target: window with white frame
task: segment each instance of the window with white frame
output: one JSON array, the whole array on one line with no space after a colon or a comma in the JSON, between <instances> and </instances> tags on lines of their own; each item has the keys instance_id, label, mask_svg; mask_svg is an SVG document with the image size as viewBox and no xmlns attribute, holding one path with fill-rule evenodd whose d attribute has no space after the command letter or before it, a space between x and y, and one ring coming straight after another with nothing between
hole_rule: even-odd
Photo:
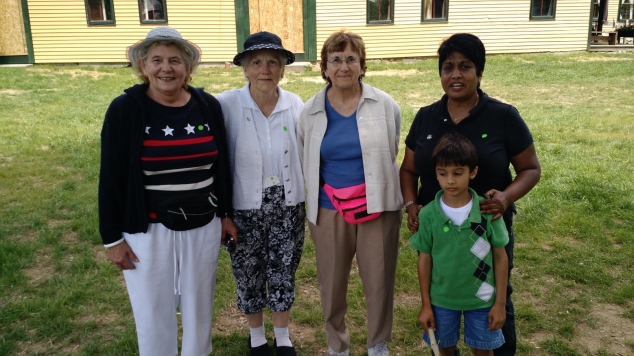
<instances>
[{"instance_id":1,"label":"window with white frame","mask_svg":"<svg viewBox=\"0 0 634 356\"><path fill-rule=\"evenodd\" d=\"M530 18L535 20L546 19L554 19L556 10L556 0L531 0Z\"/></svg>"},{"instance_id":2,"label":"window with white frame","mask_svg":"<svg viewBox=\"0 0 634 356\"><path fill-rule=\"evenodd\" d=\"M394 23L393 17L394 9L394 0L367 0L367 23L371 24Z\"/></svg>"},{"instance_id":3,"label":"window with white frame","mask_svg":"<svg viewBox=\"0 0 634 356\"><path fill-rule=\"evenodd\" d=\"M630 21L634 20L634 0L620 0L619 11L619 21L621 21L630 20Z\"/></svg>"},{"instance_id":4,"label":"window with white frame","mask_svg":"<svg viewBox=\"0 0 634 356\"><path fill-rule=\"evenodd\" d=\"M139 10L141 23L167 23L167 9L165 0L138 0L139 6Z\"/></svg>"},{"instance_id":5,"label":"window with white frame","mask_svg":"<svg viewBox=\"0 0 634 356\"><path fill-rule=\"evenodd\" d=\"M86 12L87 19L88 25L110 25L115 23L114 14L114 10L112 0L85 0Z\"/></svg>"},{"instance_id":6,"label":"window with white frame","mask_svg":"<svg viewBox=\"0 0 634 356\"><path fill-rule=\"evenodd\" d=\"M422 21L447 21L448 17L448 0L423 0L423 12Z\"/></svg>"}]
</instances>

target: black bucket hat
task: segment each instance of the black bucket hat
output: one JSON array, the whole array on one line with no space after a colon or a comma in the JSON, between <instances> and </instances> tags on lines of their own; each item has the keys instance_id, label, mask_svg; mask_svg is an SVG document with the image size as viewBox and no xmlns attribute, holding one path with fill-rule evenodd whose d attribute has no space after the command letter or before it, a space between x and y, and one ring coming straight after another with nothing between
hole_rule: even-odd
<instances>
[{"instance_id":1,"label":"black bucket hat","mask_svg":"<svg viewBox=\"0 0 634 356\"><path fill-rule=\"evenodd\" d=\"M265 49L271 49L281 51L285 53L287 58L286 64L290 64L295 61L295 57L293 53L282 46L282 41L279 36L269 32L263 31L249 35L244 44L244 50L236 55L233 60L233 63L238 66L242 65L240 62L247 52L255 51Z\"/></svg>"}]
</instances>

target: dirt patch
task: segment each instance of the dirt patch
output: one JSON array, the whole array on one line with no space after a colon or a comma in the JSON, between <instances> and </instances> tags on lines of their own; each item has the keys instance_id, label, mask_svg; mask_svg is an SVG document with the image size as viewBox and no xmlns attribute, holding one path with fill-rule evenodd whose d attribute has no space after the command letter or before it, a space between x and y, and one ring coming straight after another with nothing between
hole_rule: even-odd
<instances>
[{"instance_id":1,"label":"dirt patch","mask_svg":"<svg viewBox=\"0 0 634 356\"><path fill-rule=\"evenodd\" d=\"M16 355L41 355L50 354L51 350L54 348L51 339L46 341L30 342L18 342L17 347L17 351Z\"/></svg>"},{"instance_id":2,"label":"dirt patch","mask_svg":"<svg viewBox=\"0 0 634 356\"><path fill-rule=\"evenodd\" d=\"M50 219L52 220L48 220L47 225L50 228L56 228L70 221L66 220L62 220Z\"/></svg>"},{"instance_id":3,"label":"dirt patch","mask_svg":"<svg viewBox=\"0 0 634 356\"><path fill-rule=\"evenodd\" d=\"M35 231L28 231L24 233L17 235L13 235L11 239L14 241L22 243L29 243L33 242L37 239L38 235Z\"/></svg>"},{"instance_id":4,"label":"dirt patch","mask_svg":"<svg viewBox=\"0 0 634 356\"><path fill-rule=\"evenodd\" d=\"M234 302L226 305L217 315L214 315L213 330L213 334L228 335L233 333L244 334L248 334L248 322L242 313L238 309Z\"/></svg>"},{"instance_id":5,"label":"dirt patch","mask_svg":"<svg viewBox=\"0 0 634 356\"><path fill-rule=\"evenodd\" d=\"M97 245L93 247L93 256L97 262L101 263L102 262L109 262L109 260L107 254L107 250L101 245Z\"/></svg>"},{"instance_id":6,"label":"dirt patch","mask_svg":"<svg viewBox=\"0 0 634 356\"><path fill-rule=\"evenodd\" d=\"M242 313L237 308L233 302L224 307L219 314L214 316L213 329L213 334L218 335L229 335L235 333L247 336L249 332L248 322ZM315 342L317 333L320 329L314 327L308 324L301 324L294 322L291 317L289 328L293 342L299 345L306 344L310 344ZM269 312L265 312L265 319L270 317Z\"/></svg>"},{"instance_id":7,"label":"dirt patch","mask_svg":"<svg viewBox=\"0 0 634 356\"><path fill-rule=\"evenodd\" d=\"M529 335L531 336L524 341L534 347L535 352L530 354L536 356L549 355L545 350L541 349L540 343L546 340L552 339L553 337L552 333L546 332L536 332Z\"/></svg>"},{"instance_id":8,"label":"dirt patch","mask_svg":"<svg viewBox=\"0 0 634 356\"><path fill-rule=\"evenodd\" d=\"M395 294L394 300L394 304L400 307L410 308L416 310L420 309L421 301L420 293L412 292L399 292Z\"/></svg>"},{"instance_id":9,"label":"dirt patch","mask_svg":"<svg viewBox=\"0 0 634 356\"><path fill-rule=\"evenodd\" d=\"M311 304L320 305L321 301L320 297L320 293L318 285L311 285L308 284L304 285L296 285L297 294L301 295L301 299L307 301Z\"/></svg>"},{"instance_id":10,"label":"dirt patch","mask_svg":"<svg viewBox=\"0 0 634 356\"><path fill-rule=\"evenodd\" d=\"M368 71L365 75L369 77L372 76L395 76L406 77L414 75L418 75L422 74L422 73L415 69L412 69L408 70L392 70L372 71Z\"/></svg>"},{"instance_id":11,"label":"dirt patch","mask_svg":"<svg viewBox=\"0 0 634 356\"><path fill-rule=\"evenodd\" d=\"M0 154L0 159L5 160L9 162L10 162L14 159L13 158L12 156L8 156Z\"/></svg>"},{"instance_id":12,"label":"dirt patch","mask_svg":"<svg viewBox=\"0 0 634 356\"><path fill-rule=\"evenodd\" d=\"M584 62L611 61L631 61L631 58L611 57L594 57L590 58L580 57L575 57L577 58L572 58L570 59L576 61L580 62Z\"/></svg>"},{"instance_id":13,"label":"dirt patch","mask_svg":"<svg viewBox=\"0 0 634 356\"><path fill-rule=\"evenodd\" d=\"M302 77L301 80L305 82L318 83L325 83L324 79L321 77Z\"/></svg>"},{"instance_id":14,"label":"dirt patch","mask_svg":"<svg viewBox=\"0 0 634 356\"><path fill-rule=\"evenodd\" d=\"M78 244L79 238L78 240L78 235L77 233L73 231L69 231L69 232L64 233L63 237L62 235L61 243L65 245L70 246Z\"/></svg>"},{"instance_id":15,"label":"dirt patch","mask_svg":"<svg viewBox=\"0 0 634 356\"><path fill-rule=\"evenodd\" d=\"M577 326L575 336L575 343L579 343L593 355L600 349L607 350L610 354L619 356L632 355L634 351L626 344L634 339L631 331L634 330L634 322L622 316L625 312L625 309L619 306L610 304L596 304L592 308L587 319ZM592 319L592 323L588 322Z\"/></svg>"},{"instance_id":16,"label":"dirt patch","mask_svg":"<svg viewBox=\"0 0 634 356\"><path fill-rule=\"evenodd\" d=\"M24 92L25 91L10 89L2 89L1 91L0 89L0 94L3 95L18 95Z\"/></svg>"},{"instance_id":17,"label":"dirt patch","mask_svg":"<svg viewBox=\"0 0 634 356\"><path fill-rule=\"evenodd\" d=\"M633 321L622 316L625 311L622 307L610 304L597 304L592 307L587 318L578 323L575 328L575 336L569 343L571 347L583 354L587 354L596 355L599 350L607 351L608 355L615 355L622 356L634 354L634 350L627 344L634 340L634 337L631 332L634 327L634 321ZM526 342L534 347L536 351L530 355L549 355L546 351L541 349L540 345L543 341L553 339L553 333L545 331L541 331L529 334L525 339Z\"/></svg>"},{"instance_id":18,"label":"dirt patch","mask_svg":"<svg viewBox=\"0 0 634 356\"><path fill-rule=\"evenodd\" d=\"M54 266L52 261L50 257L52 253L50 247L45 247L37 252L35 255L35 262L28 267L23 270L24 274L28 278L29 284L33 286L37 286L42 284L51 277L54 273Z\"/></svg>"},{"instance_id":19,"label":"dirt patch","mask_svg":"<svg viewBox=\"0 0 634 356\"><path fill-rule=\"evenodd\" d=\"M291 338L293 342L299 346L306 344L311 344L315 343L316 339L316 335L321 328L321 326L318 328L313 327L312 325L306 324L298 324L292 321L292 317L289 326L289 331L291 334Z\"/></svg>"},{"instance_id":20,"label":"dirt patch","mask_svg":"<svg viewBox=\"0 0 634 356\"><path fill-rule=\"evenodd\" d=\"M74 322L82 324L92 322L94 322L99 325L103 326L108 325L112 325L118 322L121 317L120 315L113 312L103 312L99 314L95 314L91 313L82 315L74 319Z\"/></svg>"},{"instance_id":21,"label":"dirt patch","mask_svg":"<svg viewBox=\"0 0 634 356\"><path fill-rule=\"evenodd\" d=\"M95 79L99 79L105 76L113 76L113 73L100 72L87 70L77 69L62 70L54 71L50 69L38 68L30 68L29 71L37 72L44 75L51 74L59 74L57 73L66 74L70 74L73 79L80 76L89 76Z\"/></svg>"},{"instance_id":22,"label":"dirt patch","mask_svg":"<svg viewBox=\"0 0 634 356\"><path fill-rule=\"evenodd\" d=\"M57 342L55 346L51 340L43 340L36 342L19 342L17 346L17 351L16 355L48 355L52 354L69 355L79 354L81 345L77 343L71 343L64 346L60 348Z\"/></svg>"}]
</instances>

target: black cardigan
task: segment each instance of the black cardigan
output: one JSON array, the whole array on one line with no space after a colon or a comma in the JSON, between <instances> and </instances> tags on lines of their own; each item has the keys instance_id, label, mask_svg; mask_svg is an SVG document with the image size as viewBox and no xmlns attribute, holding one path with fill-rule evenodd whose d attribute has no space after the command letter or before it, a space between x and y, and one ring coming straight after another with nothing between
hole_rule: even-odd
<instances>
[{"instance_id":1,"label":"black cardigan","mask_svg":"<svg viewBox=\"0 0 634 356\"><path fill-rule=\"evenodd\" d=\"M98 193L99 229L104 244L110 244L120 240L123 232L132 234L141 232L145 233L148 229L148 220L144 195L144 189L140 161L143 135L147 116L146 105L148 85L142 84L126 89L124 94L113 100L106 113L101 135L101 158ZM214 170L217 197L219 202L217 217L233 217L231 172L229 164L224 120L220 104L213 96L204 92L202 88L189 88L193 99L197 100L214 136L218 149L217 160L211 169Z\"/></svg>"}]
</instances>

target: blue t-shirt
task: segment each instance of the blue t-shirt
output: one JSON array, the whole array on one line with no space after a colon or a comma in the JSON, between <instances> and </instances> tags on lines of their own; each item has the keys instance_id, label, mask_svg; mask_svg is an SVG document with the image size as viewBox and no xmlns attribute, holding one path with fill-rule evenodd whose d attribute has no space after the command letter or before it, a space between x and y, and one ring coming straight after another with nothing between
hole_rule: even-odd
<instances>
[{"instance_id":1,"label":"blue t-shirt","mask_svg":"<svg viewBox=\"0 0 634 356\"><path fill-rule=\"evenodd\" d=\"M327 98L325 108L328 121L326 131L320 149L320 177L326 183L335 188L342 188L357 185L365 182L361 147L356 117L356 110L351 116L345 117L338 113L330 104ZM320 186L319 203L319 207L335 210L335 209L325 192L322 186Z\"/></svg>"}]
</instances>

